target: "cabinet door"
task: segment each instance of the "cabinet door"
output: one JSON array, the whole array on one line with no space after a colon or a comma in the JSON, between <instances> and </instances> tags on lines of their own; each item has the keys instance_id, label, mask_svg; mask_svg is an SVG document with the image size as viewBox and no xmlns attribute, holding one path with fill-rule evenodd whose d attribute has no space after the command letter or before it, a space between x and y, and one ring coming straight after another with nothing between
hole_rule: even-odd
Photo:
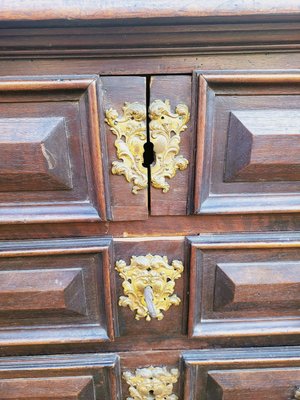
<instances>
[{"instance_id":1,"label":"cabinet door","mask_svg":"<svg viewBox=\"0 0 300 400\"><path fill-rule=\"evenodd\" d=\"M178 76L167 75L165 76L151 76L150 85L149 124L149 140L153 143L154 157L154 161L150 168L151 180L151 215L185 215L188 213L189 201L192 198L190 188L191 179L193 174L193 149L194 131L193 120L194 110L192 109L191 86L191 76L185 75Z\"/></svg>"},{"instance_id":2,"label":"cabinet door","mask_svg":"<svg viewBox=\"0 0 300 400\"><path fill-rule=\"evenodd\" d=\"M300 347L289 348L280 348L234 349L218 350L188 351L183 353L183 358L186 372L184 400L192 400L196 399L207 400L270 400L295 400L299 398L300 390Z\"/></svg>"},{"instance_id":3,"label":"cabinet door","mask_svg":"<svg viewBox=\"0 0 300 400\"><path fill-rule=\"evenodd\" d=\"M101 77L100 105L101 111L101 129L105 134L107 149L108 164L105 172L108 184L106 190L108 194L111 212L111 220L142 220L148 218L148 171L144 165L144 146L147 141L147 120L146 97L146 77L123 76L125 77Z\"/></svg>"},{"instance_id":4,"label":"cabinet door","mask_svg":"<svg viewBox=\"0 0 300 400\"><path fill-rule=\"evenodd\" d=\"M1 400L63 400L67 399L78 400L116 400L121 398L120 393L119 360L118 356L111 354L81 354L83 355L46 356L1 358L0 363L0 396Z\"/></svg>"},{"instance_id":5,"label":"cabinet door","mask_svg":"<svg viewBox=\"0 0 300 400\"><path fill-rule=\"evenodd\" d=\"M186 215L191 197L189 189L190 182L193 171L193 127L191 105L191 76L186 75L180 76L167 76L138 77L130 76L126 77L101 77L101 91L100 98L102 122L101 129L105 134L108 152L108 167L106 173L108 177L110 205L112 220L139 220L146 219L149 213L153 215Z\"/></svg>"}]
</instances>

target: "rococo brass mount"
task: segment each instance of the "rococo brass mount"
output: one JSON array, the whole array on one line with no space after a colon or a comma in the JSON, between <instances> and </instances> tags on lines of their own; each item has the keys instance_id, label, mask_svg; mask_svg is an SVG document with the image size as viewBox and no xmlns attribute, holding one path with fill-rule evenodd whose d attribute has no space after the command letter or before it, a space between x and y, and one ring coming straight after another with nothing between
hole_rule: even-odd
<instances>
[{"instance_id":1,"label":"rococo brass mount","mask_svg":"<svg viewBox=\"0 0 300 400\"><path fill-rule=\"evenodd\" d=\"M172 179L176 174L177 170L183 170L187 168L189 161L179 154L181 138L180 136L187 128L187 124L190 118L190 114L188 108L185 104L178 104L173 114L172 112L169 100L155 100L150 104L149 111L150 125L149 123L150 139L154 146L155 161L151 168L151 185L155 188L161 189L165 193L169 191L171 185L167 182L166 178ZM117 156L120 161L114 161L112 164L112 174L123 175L128 182L132 183L132 193L136 194L141 190L146 188L148 184L148 176L147 169L143 165L144 144L147 142L146 123L146 107L139 103L135 102L133 103L125 103L123 109L123 116L119 116L118 112L111 108L105 112L105 121L109 126L111 131L116 135L115 146L117 150Z\"/></svg>"},{"instance_id":2,"label":"rococo brass mount","mask_svg":"<svg viewBox=\"0 0 300 400\"><path fill-rule=\"evenodd\" d=\"M179 305L181 301L179 297L174 293L175 285L175 280L179 278L184 269L182 262L175 259L170 266L168 263L168 258L149 254L145 256L132 256L130 265L126 265L126 262L122 260L116 261L116 269L123 280L122 286L124 291L125 296L121 296L119 300L119 305L123 307L128 306L131 310L136 312L135 318L138 320L145 317L148 322L153 318L160 320L164 317L162 311L166 311L173 305Z\"/></svg>"},{"instance_id":3,"label":"rococo brass mount","mask_svg":"<svg viewBox=\"0 0 300 400\"><path fill-rule=\"evenodd\" d=\"M128 371L124 372L123 377L129 386L129 392L131 397L127 397L127 400L178 400L177 395L173 394L173 384L177 382L179 375L178 369L171 369L169 372L166 367L152 367L138 369L133 373Z\"/></svg>"}]
</instances>

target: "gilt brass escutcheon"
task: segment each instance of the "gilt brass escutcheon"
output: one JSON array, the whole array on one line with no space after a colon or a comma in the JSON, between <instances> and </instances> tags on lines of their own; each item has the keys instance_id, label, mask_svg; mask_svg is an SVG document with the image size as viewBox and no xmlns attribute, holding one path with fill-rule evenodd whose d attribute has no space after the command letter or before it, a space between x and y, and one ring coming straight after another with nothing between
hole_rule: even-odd
<instances>
[{"instance_id":1,"label":"gilt brass escutcheon","mask_svg":"<svg viewBox=\"0 0 300 400\"><path fill-rule=\"evenodd\" d=\"M170 185L165 178L173 178L176 174L177 170L185 170L189 164L188 160L179 154L181 138L180 136L187 128L187 124L190 119L190 115L188 107L184 104L178 104L174 114L171 110L170 100L154 100L149 107L149 116L151 121L149 126L150 130L150 139L154 146L155 162L151 169L151 183L153 187L160 189L165 193L169 191Z\"/></svg>"},{"instance_id":2,"label":"gilt brass escutcheon","mask_svg":"<svg viewBox=\"0 0 300 400\"><path fill-rule=\"evenodd\" d=\"M109 126L112 133L116 135L115 146L117 150L117 156L120 161L114 161L112 164L112 173L118 175L123 175L132 185L132 193L136 194L141 190L147 188L148 184L148 178L147 169L143 165L144 144L147 142L146 125L146 106L137 102L130 103L126 102L123 107L123 114L121 117L116 110L111 108L105 112L105 121Z\"/></svg>"},{"instance_id":3,"label":"gilt brass escutcheon","mask_svg":"<svg viewBox=\"0 0 300 400\"><path fill-rule=\"evenodd\" d=\"M149 123L150 139L154 146L155 161L151 168L151 185L155 188L162 189L163 193L169 192L170 186L166 179L175 177L177 171L186 169L188 165L188 160L178 153L180 152L181 133L187 129L187 124L190 118L190 114L188 108L185 104L178 104L173 114L169 100L155 100L150 104L149 111L150 125ZM117 158L122 161L114 161L112 164L112 173L118 175L123 175L132 185L132 193L136 194L141 190L147 188L148 184L148 177L147 168L143 166L144 146L147 140L146 117L146 106L136 102L130 103L126 102L123 107L123 115L119 116L118 112L114 109L110 108L105 113L105 121L109 126L112 133L116 135L115 146L117 150Z\"/></svg>"},{"instance_id":4,"label":"gilt brass escutcheon","mask_svg":"<svg viewBox=\"0 0 300 400\"><path fill-rule=\"evenodd\" d=\"M130 265L126 265L126 262L122 260L117 261L115 267L123 281L122 285L125 296L119 297L119 305L123 307L129 307L131 311L136 312L135 319L139 320L143 318L149 321L153 318L160 320L164 318L162 311L167 311L173 305L178 306L182 300L174 293L175 285L175 280L179 278L184 269L182 262L174 259L170 265L166 256L162 257L158 255L153 255L149 254L145 256L134 256L131 258Z\"/></svg>"},{"instance_id":5,"label":"gilt brass escutcheon","mask_svg":"<svg viewBox=\"0 0 300 400\"><path fill-rule=\"evenodd\" d=\"M127 400L178 400L178 396L172 393L173 391L173 385L177 382L179 375L178 369L171 369L170 371L165 367L157 367L149 366L151 367L137 369L134 373L127 371L123 373L123 377L129 386L130 397L127 397Z\"/></svg>"}]
</instances>

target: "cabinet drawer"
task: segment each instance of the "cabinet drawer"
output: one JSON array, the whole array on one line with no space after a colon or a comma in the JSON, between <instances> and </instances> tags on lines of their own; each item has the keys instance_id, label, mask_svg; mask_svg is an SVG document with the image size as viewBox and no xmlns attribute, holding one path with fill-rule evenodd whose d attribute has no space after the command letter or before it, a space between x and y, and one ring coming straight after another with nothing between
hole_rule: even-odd
<instances>
[{"instance_id":1,"label":"cabinet drawer","mask_svg":"<svg viewBox=\"0 0 300 400\"><path fill-rule=\"evenodd\" d=\"M106 219L105 188L102 161L101 141L98 114L98 77L94 75L84 76L65 76L6 78L0 79L0 189L1 223L48 222L68 222Z\"/></svg>"},{"instance_id":2,"label":"cabinet drawer","mask_svg":"<svg viewBox=\"0 0 300 400\"><path fill-rule=\"evenodd\" d=\"M299 248L300 244L298 235L294 234L279 235L275 234L266 235L262 234L242 234L240 235L215 235L189 238L191 249L191 280L189 333L191 337L212 337L216 338L237 337L242 337L246 340L254 336L264 336L270 341L270 336L283 335L295 335L295 339L300 333L300 263Z\"/></svg>"},{"instance_id":3,"label":"cabinet drawer","mask_svg":"<svg viewBox=\"0 0 300 400\"><path fill-rule=\"evenodd\" d=\"M74 355L56 356L18 357L20 358L2 358L0 361L0 394L1 400L30 400L34 399L47 400L63 400L67 399L78 400L115 400L120 399L119 378L119 361L118 356L111 354L102 355L100 354L84 354L79 356Z\"/></svg>"},{"instance_id":4,"label":"cabinet drawer","mask_svg":"<svg viewBox=\"0 0 300 400\"><path fill-rule=\"evenodd\" d=\"M185 264L184 239L180 237L154 237L150 238L142 238L114 239L115 275L118 310L118 323L120 336L131 341L133 337L135 342L144 346L146 340L166 339L180 337L186 330L187 303L186 298L186 276L188 269Z\"/></svg>"},{"instance_id":5,"label":"cabinet drawer","mask_svg":"<svg viewBox=\"0 0 300 400\"><path fill-rule=\"evenodd\" d=\"M280 400L295 400L299 398L300 390L300 348L287 347L278 349L272 348L258 348L210 351L195 351L185 352L183 356L186 372L184 400L200 399L203 400L265 400L269 399Z\"/></svg>"},{"instance_id":6,"label":"cabinet drawer","mask_svg":"<svg viewBox=\"0 0 300 400\"><path fill-rule=\"evenodd\" d=\"M5 346L39 344L55 344L65 342L69 343L106 341L113 337L110 285L110 267L109 256L111 239L98 239L58 240L6 243L0 243L0 343Z\"/></svg>"},{"instance_id":7,"label":"cabinet drawer","mask_svg":"<svg viewBox=\"0 0 300 400\"><path fill-rule=\"evenodd\" d=\"M300 171L299 155L300 145L300 72L266 71L251 72L236 71L228 72L199 72L199 87L198 144L196 167L195 194L195 212L199 214L277 212L298 212L300 208L300 195L299 191Z\"/></svg>"}]
</instances>

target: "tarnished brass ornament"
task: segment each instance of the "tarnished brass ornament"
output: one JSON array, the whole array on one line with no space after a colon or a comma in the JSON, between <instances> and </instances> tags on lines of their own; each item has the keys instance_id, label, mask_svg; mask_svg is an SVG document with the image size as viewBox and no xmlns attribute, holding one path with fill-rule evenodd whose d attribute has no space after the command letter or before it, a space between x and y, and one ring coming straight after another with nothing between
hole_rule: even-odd
<instances>
[{"instance_id":1,"label":"tarnished brass ornament","mask_svg":"<svg viewBox=\"0 0 300 400\"><path fill-rule=\"evenodd\" d=\"M111 131L116 135L115 146L117 150L117 156L120 161L114 161L112 164L112 173L118 175L124 175L124 176L128 182L132 183L132 193L136 194L141 190L146 188L148 184L147 168L143 166L144 145L147 139L146 128L146 106L137 102L129 103L125 102L123 109L123 115L119 116L118 112L111 108L105 112L105 121L109 126Z\"/></svg>"},{"instance_id":2,"label":"tarnished brass ornament","mask_svg":"<svg viewBox=\"0 0 300 400\"><path fill-rule=\"evenodd\" d=\"M162 257L158 255L153 255L149 254L145 256L134 256L131 258L130 265L126 265L126 262L122 260L116 261L116 269L123 280L122 286L124 291L125 296L119 297L119 305L123 307L128 306L131 310L136 312L135 318L139 320L145 317L148 322L153 318L160 320L164 318L162 311L167 311L173 305L178 306L182 300L174 293L175 285L175 280L179 278L184 269L183 265L181 261L175 260L169 265L167 256Z\"/></svg>"},{"instance_id":3,"label":"tarnished brass ornament","mask_svg":"<svg viewBox=\"0 0 300 400\"><path fill-rule=\"evenodd\" d=\"M123 373L123 377L129 386L129 392L131 397L127 397L127 400L178 400L178 396L172 394L173 390L173 384L177 382L179 375L178 369L171 369L169 372L166 367L152 367L137 369L134 373L127 371Z\"/></svg>"},{"instance_id":4,"label":"tarnished brass ornament","mask_svg":"<svg viewBox=\"0 0 300 400\"><path fill-rule=\"evenodd\" d=\"M169 191L170 187L169 183L166 180L166 178L172 178L176 175L176 171L186 169L189 161L179 154L180 148L180 143L181 139L180 134L187 129L187 124L190 118L190 114L188 108L185 104L178 104L174 113L171 112L171 108L169 100L154 100L149 107L149 116L151 120L149 127L150 129L150 139L154 146L155 158L155 163L151 168L151 183L153 187L161 189L165 193Z\"/></svg>"}]
</instances>

